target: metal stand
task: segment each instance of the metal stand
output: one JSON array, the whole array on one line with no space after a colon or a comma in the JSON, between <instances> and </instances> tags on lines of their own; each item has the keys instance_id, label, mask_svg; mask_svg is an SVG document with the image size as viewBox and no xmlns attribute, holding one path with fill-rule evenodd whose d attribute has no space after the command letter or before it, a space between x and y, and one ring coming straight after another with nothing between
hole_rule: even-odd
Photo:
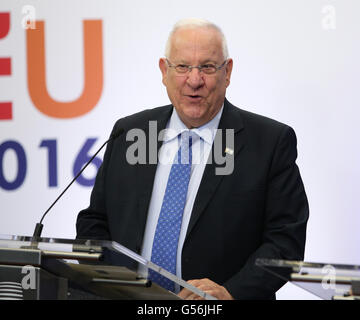
<instances>
[{"instance_id":1,"label":"metal stand","mask_svg":"<svg viewBox=\"0 0 360 320\"><path fill-rule=\"evenodd\" d=\"M298 286L326 300L360 300L360 266L354 265L327 264L321 263L311 263L299 261L275 260L271 259L258 259L256 262L257 265L276 276L284 280L289 281Z\"/></svg>"},{"instance_id":2,"label":"metal stand","mask_svg":"<svg viewBox=\"0 0 360 320\"><path fill-rule=\"evenodd\" d=\"M147 267L152 269L178 284L207 299L214 298L150 262L128 249L115 242L42 238L15 236L0 236L0 299L29 299L33 300L52 299L114 299L155 300L180 300L177 295L163 288L147 279Z\"/></svg>"}]
</instances>

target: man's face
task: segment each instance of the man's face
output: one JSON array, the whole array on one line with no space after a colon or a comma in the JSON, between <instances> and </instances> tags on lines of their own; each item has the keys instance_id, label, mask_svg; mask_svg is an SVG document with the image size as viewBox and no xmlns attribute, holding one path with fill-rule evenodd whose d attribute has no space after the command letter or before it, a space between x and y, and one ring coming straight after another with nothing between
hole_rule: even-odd
<instances>
[{"instance_id":1,"label":"man's face","mask_svg":"<svg viewBox=\"0 0 360 320\"><path fill-rule=\"evenodd\" d=\"M178 74L174 68L170 68L167 63L165 58L161 58L159 64L162 74L162 80L167 89L168 95L172 103L176 109L181 119L188 128L201 126L211 120L218 112L221 108L224 101L226 89L230 83L230 79L232 68L232 60L229 58L226 65L215 73L209 75L202 72L195 68L185 74ZM221 37L217 31L211 28L199 28L195 29L180 29L175 32L172 39L169 61L172 65L177 65L181 64L195 66L204 65L209 63L219 66L224 62Z\"/></svg>"}]
</instances>

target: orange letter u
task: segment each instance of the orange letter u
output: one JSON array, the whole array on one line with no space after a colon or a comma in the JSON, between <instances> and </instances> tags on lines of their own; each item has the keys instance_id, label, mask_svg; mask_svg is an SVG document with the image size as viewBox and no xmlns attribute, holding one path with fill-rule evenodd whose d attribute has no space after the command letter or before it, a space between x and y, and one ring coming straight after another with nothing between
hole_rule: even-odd
<instances>
[{"instance_id":1,"label":"orange letter u","mask_svg":"<svg viewBox=\"0 0 360 320\"><path fill-rule=\"evenodd\" d=\"M36 29L27 28L27 54L28 86L30 96L36 108L43 113L48 116L56 118L71 118L84 115L95 107L101 96L103 85L103 67L102 44L102 20L83 20L84 36L84 87L82 93L78 99L68 102L60 102L52 99L48 92L46 85L45 49L44 40L44 21L36 21Z\"/></svg>"}]
</instances>

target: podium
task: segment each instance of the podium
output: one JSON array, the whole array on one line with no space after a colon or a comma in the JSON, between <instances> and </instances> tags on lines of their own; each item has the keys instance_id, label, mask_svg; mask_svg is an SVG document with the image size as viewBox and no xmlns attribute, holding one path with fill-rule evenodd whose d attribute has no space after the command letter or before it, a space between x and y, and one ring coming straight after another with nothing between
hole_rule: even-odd
<instances>
[{"instance_id":1,"label":"podium","mask_svg":"<svg viewBox=\"0 0 360 320\"><path fill-rule=\"evenodd\" d=\"M325 300L360 300L360 266L356 265L334 264L316 263L312 263L300 261L293 261L269 259L257 259L255 264L268 272L284 280L289 281L307 291Z\"/></svg>"},{"instance_id":2,"label":"podium","mask_svg":"<svg viewBox=\"0 0 360 320\"><path fill-rule=\"evenodd\" d=\"M44 238L35 238L23 236L0 235L0 299L15 300L37 300L50 299L54 300L77 299L165 300L175 300L180 299L176 294L165 289L148 279L148 270L150 269L173 281L176 289L185 288L207 300L213 300L214 298L172 274L118 243L111 241L79 240Z\"/></svg>"}]
</instances>

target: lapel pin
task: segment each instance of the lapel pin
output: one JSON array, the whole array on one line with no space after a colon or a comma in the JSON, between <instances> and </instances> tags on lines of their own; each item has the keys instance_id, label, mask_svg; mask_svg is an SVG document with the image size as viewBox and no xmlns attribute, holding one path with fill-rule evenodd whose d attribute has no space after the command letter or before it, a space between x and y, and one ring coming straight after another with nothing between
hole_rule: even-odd
<instances>
[{"instance_id":1,"label":"lapel pin","mask_svg":"<svg viewBox=\"0 0 360 320\"><path fill-rule=\"evenodd\" d=\"M233 149L226 147L225 149L225 153L230 154L228 155L233 155L234 152Z\"/></svg>"}]
</instances>

